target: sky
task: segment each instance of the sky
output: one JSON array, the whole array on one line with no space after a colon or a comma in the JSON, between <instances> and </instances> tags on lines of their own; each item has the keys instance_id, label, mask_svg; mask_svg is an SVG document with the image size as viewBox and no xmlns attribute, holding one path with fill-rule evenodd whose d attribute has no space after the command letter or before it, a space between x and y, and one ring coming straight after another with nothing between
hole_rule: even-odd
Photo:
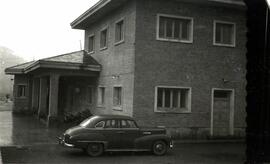
<instances>
[{"instance_id":1,"label":"sky","mask_svg":"<svg viewBox=\"0 0 270 164\"><path fill-rule=\"evenodd\" d=\"M84 30L71 29L70 23L78 17L97 2L99 0L0 0L0 45L8 48L14 51L14 54L23 58L28 61L44 58L61 54L80 50L80 40L83 46L84 38Z\"/></svg>"}]
</instances>

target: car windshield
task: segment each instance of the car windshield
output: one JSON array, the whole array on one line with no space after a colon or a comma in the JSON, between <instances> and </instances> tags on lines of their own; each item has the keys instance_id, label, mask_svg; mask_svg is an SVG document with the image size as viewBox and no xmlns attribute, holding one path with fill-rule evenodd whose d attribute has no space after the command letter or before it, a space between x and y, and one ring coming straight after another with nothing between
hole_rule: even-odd
<instances>
[{"instance_id":1,"label":"car windshield","mask_svg":"<svg viewBox=\"0 0 270 164\"><path fill-rule=\"evenodd\" d=\"M96 117L91 117L87 119L82 122L81 122L79 126L83 127L87 127L91 121L92 122L95 118Z\"/></svg>"}]
</instances>

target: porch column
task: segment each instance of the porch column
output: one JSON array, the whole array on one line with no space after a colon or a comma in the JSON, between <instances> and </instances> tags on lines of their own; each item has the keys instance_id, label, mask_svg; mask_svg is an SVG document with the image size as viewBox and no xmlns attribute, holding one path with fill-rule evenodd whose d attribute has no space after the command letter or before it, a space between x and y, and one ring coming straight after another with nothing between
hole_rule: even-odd
<instances>
[{"instance_id":1,"label":"porch column","mask_svg":"<svg viewBox=\"0 0 270 164\"><path fill-rule=\"evenodd\" d=\"M39 105L38 116L41 117L46 117L46 113L47 101L47 77L41 77L40 79L40 83L39 98Z\"/></svg>"},{"instance_id":2,"label":"porch column","mask_svg":"<svg viewBox=\"0 0 270 164\"><path fill-rule=\"evenodd\" d=\"M38 103L39 93L39 80L38 78L34 78L33 80L32 87L32 104L31 106L34 113L37 114L38 110L39 102Z\"/></svg>"},{"instance_id":3,"label":"porch column","mask_svg":"<svg viewBox=\"0 0 270 164\"><path fill-rule=\"evenodd\" d=\"M50 77L50 83L49 100L49 107L48 122L48 126L50 126L57 121L56 118L57 120L58 108L58 98L59 82L59 75L57 74L52 74Z\"/></svg>"}]
</instances>

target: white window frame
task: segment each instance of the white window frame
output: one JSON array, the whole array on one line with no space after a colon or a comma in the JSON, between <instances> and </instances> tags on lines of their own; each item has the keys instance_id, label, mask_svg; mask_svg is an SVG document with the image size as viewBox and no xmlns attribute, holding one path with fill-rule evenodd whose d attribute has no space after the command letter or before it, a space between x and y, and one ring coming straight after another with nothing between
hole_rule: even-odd
<instances>
[{"instance_id":1,"label":"white window frame","mask_svg":"<svg viewBox=\"0 0 270 164\"><path fill-rule=\"evenodd\" d=\"M92 54L95 53L95 34L92 34L88 35L88 41L87 50L88 54ZM89 49L89 43L90 45L89 41L92 36L93 38L93 49L91 52Z\"/></svg>"},{"instance_id":2,"label":"white window frame","mask_svg":"<svg viewBox=\"0 0 270 164\"><path fill-rule=\"evenodd\" d=\"M124 97L123 86L121 85L114 85L113 87L112 94L113 92L112 99L113 103L112 101L113 104L113 110L122 111L123 109L123 101ZM121 105L119 106L115 106L114 103L114 90L116 87L120 87L121 89Z\"/></svg>"},{"instance_id":3,"label":"white window frame","mask_svg":"<svg viewBox=\"0 0 270 164\"><path fill-rule=\"evenodd\" d=\"M106 94L106 87L104 86L98 86L98 96L97 94L98 98L97 101L98 107L104 107L106 103L105 92ZM104 88L104 97L103 102L104 100L103 104L99 102L101 102L101 100L99 100L99 99L101 95L99 94L101 94L100 89L100 88Z\"/></svg>"},{"instance_id":4,"label":"white window frame","mask_svg":"<svg viewBox=\"0 0 270 164\"><path fill-rule=\"evenodd\" d=\"M26 98L27 96L26 92L27 88L27 84L23 83L18 83L20 84L16 84L17 88L16 97L19 98ZM23 97L21 94L19 97L19 86L24 86L25 88Z\"/></svg>"},{"instance_id":5,"label":"white window frame","mask_svg":"<svg viewBox=\"0 0 270 164\"><path fill-rule=\"evenodd\" d=\"M235 47L236 45L236 23L232 22L225 21L215 20L214 19L213 26L213 45L218 46L231 47ZM233 37L232 35L233 42L232 44L216 43L216 25L217 23L224 24L233 25Z\"/></svg>"},{"instance_id":6,"label":"white window frame","mask_svg":"<svg viewBox=\"0 0 270 164\"><path fill-rule=\"evenodd\" d=\"M109 33L109 29L108 26L105 26L105 27L101 29L99 33L100 35L100 47L99 45L100 49L100 50L104 50L108 48L108 40L109 36L108 38ZM101 47L101 40L102 32L104 31L107 30L106 35L106 45L103 47Z\"/></svg>"},{"instance_id":7,"label":"white window frame","mask_svg":"<svg viewBox=\"0 0 270 164\"><path fill-rule=\"evenodd\" d=\"M173 86L168 86L160 85L155 87L154 108L154 112L159 113L191 113L191 109L192 95L192 88L190 87ZM157 103L158 105L158 88L162 88L175 89L188 89L188 95L187 110L183 111L179 110L180 111L162 111L158 110Z\"/></svg>"},{"instance_id":8,"label":"white window frame","mask_svg":"<svg viewBox=\"0 0 270 164\"><path fill-rule=\"evenodd\" d=\"M124 42L125 38L125 20L126 19L122 18L118 20L114 23L115 28L114 29L114 41L115 43L114 42L115 46L120 44ZM123 21L122 34L122 39L118 41L116 39L116 32L117 24L122 21Z\"/></svg>"},{"instance_id":9,"label":"white window frame","mask_svg":"<svg viewBox=\"0 0 270 164\"><path fill-rule=\"evenodd\" d=\"M175 42L184 43L193 43L193 29L194 21L192 17L179 16L175 15L161 14L157 14L157 18L156 31L156 40L163 41ZM170 18L183 19L190 20L191 25L190 32L189 37L190 35L190 40L181 40L177 39L163 38L160 37L159 34L160 17L166 17Z\"/></svg>"}]
</instances>

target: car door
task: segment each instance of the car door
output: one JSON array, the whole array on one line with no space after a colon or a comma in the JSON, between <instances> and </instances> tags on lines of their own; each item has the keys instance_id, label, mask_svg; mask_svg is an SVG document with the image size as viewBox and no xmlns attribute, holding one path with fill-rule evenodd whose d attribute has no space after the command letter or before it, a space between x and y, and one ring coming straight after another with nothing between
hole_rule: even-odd
<instances>
[{"instance_id":1,"label":"car door","mask_svg":"<svg viewBox=\"0 0 270 164\"><path fill-rule=\"evenodd\" d=\"M120 134L121 132L121 148L124 149L136 149L135 141L139 136L140 132L139 129L133 120L128 120L123 119L119 120L121 128Z\"/></svg>"},{"instance_id":2,"label":"car door","mask_svg":"<svg viewBox=\"0 0 270 164\"><path fill-rule=\"evenodd\" d=\"M105 140L108 142L107 149L120 149L121 147L120 143L121 141L120 136L121 138L121 132L119 124L119 121L116 119L108 119L106 120L105 121L105 125L103 131L103 135L105 136Z\"/></svg>"}]
</instances>

